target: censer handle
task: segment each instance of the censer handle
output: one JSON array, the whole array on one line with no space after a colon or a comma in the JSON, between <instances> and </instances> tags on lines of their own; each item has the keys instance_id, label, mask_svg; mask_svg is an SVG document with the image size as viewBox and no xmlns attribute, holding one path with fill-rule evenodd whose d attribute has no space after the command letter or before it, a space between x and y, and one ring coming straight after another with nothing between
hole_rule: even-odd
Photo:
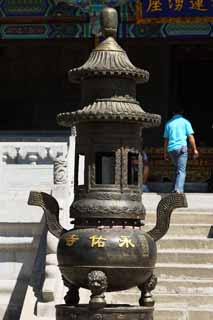
<instances>
[{"instance_id":1,"label":"censer handle","mask_svg":"<svg viewBox=\"0 0 213 320\"><path fill-rule=\"evenodd\" d=\"M29 196L28 203L30 205L36 206L40 206L44 211L46 219L46 221L48 229L55 237L60 238L60 236L64 233L68 231L62 227L59 222L59 207L58 203L55 198L48 194L43 192L31 191Z\"/></svg>"},{"instance_id":2,"label":"censer handle","mask_svg":"<svg viewBox=\"0 0 213 320\"><path fill-rule=\"evenodd\" d=\"M147 233L156 241L163 237L167 232L169 228L170 222L170 218L173 211L173 210L177 208L188 207L188 206L185 194L172 193L167 196L160 200L160 201L157 208L157 221L155 227Z\"/></svg>"}]
</instances>

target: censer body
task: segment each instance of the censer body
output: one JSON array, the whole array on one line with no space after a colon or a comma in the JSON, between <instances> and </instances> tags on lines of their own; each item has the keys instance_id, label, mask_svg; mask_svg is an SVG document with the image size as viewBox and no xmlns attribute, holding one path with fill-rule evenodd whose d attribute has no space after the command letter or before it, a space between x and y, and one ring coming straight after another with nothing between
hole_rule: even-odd
<instances>
[{"instance_id":1,"label":"censer body","mask_svg":"<svg viewBox=\"0 0 213 320\"><path fill-rule=\"evenodd\" d=\"M62 236L59 243L57 256L60 270L68 282L73 283L79 287L83 287L88 289L88 273L94 270L101 270L106 274L108 284L107 291L115 291L128 289L146 281L152 275L156 260L156 245L153 239L147 234L141 230L131 229L125 229L117 227L99 229L95 228L87 229L77 229L69 231Z\"/></svg>"}]
</instances>

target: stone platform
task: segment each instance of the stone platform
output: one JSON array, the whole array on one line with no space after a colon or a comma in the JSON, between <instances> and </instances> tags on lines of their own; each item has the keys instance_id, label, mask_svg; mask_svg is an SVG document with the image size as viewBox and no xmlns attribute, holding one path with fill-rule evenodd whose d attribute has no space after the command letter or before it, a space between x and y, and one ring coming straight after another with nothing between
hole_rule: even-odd
<instances>
[{"instance_id":1,"label":"stone platform","mask_svg":"<svg viewBox=\"0 0 213 320\"><path fill-rule=\"evenodd\" d=\"M186 182L184 187L185 193L208 193L209 191L210 186L209 186L208 182ZM172 189L172 183L170 182L148 182L147 184L150 191L150 192L159 193L170 193Z\"/></svg>"},{"instance_id":2,"label":"stone platform","mask_svg":"<svg viewBox=\"0 0 213 320\"><path fill-rule=\"evenodd\" d=\"M93 310L89 309L88 305L80 305L77 307L68 306L64 305L56 305L56 320L134 320L153 320L153 307L144 307L125 305L109 305L103 308L97 310Z\"/></svg>"}]
</instances>

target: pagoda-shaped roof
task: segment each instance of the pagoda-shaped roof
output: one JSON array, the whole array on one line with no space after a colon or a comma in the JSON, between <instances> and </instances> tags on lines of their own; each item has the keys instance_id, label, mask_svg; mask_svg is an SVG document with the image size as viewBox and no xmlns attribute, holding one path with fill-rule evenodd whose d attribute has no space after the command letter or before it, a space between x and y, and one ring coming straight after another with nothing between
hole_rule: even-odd
<instances>
[{"instance_id":1,"label":"pagoda-shaped roof","mask_svg":"<svg viewBox=\"0 0 213 320\"><path fill-rule=\"evenodd\" d=\"M81 66L77 68L71 69L68 74L71 82L78 82L81 80L89 77L104 76L118 77L133 78L135 79L137 83L143 83L149 81L149 72L145 70L135 67L131 62L128 57L126 53L118 44L113 37L108 37L94 49L90 55L88 60Z\"/></svg>"},{"instance_id":2,"label":"pagoda-shaped roof","mask_svg":"<svg viewBox=\"0 0 213 320\"><path fill-rule=\"evenodd\" d=\"M92 81L96 78L100 78L100 83L102 83L102 87L106 86L107 92L106 96L100 94L91 99L83 100L82 109L74 112L70 112L59 114L56 119L61 126L70 127L80 122L95 121L123 121L139 123L146 127L158 126L162 118L158 115L145 112L140 106L135 97L135 93L130 89L128 80L132 80L133 86L137 84L149 81L149 72L145 70L135 67L130 61L125 51L119 45L114 38L117 32L117 13L115 9L109 8L105 8L102 17L103 35L107 38L95 48L90 55L88 60L80 67L72 69L68 72L70 81L75 82L80 82L85 79ZM122 85L125 90L120 95L120 90L116 95L116 89L118 89L118 79L122 81ZM83 90L87 90L87 95L93 94L88 90L93 90L93 88L87 89L85 85ZM106 79L111 79L111 84L107 84Z\"/></svg>"},{"instance_id":3,"label":"pagoda-shaped roof","mask_svg":"<svg viewBox=\"0 0 213 320\"><path fill-rule=\"evenodd\" d=\"M123 121L134 122L143 124L143 127L154 127L159 125L161 121L161 117L157 114L153 114L145 112L140 106L136 101L136 103L111 100L100 100L95 102L92 104L87 106L82 109L75 112L70 112L62 113L57 116L57 120L59 124L66 127L70 127L80 122L95 121Z\"/></svg>"}]
</instances>

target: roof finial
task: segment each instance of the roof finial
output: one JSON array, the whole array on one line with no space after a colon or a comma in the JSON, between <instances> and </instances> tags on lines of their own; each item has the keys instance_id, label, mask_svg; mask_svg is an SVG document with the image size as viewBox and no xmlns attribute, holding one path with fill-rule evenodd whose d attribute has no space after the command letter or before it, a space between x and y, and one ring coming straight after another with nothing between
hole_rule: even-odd
<instances>
[{"instance_id":1,"label":"roof finial","mask_svg":"<svg viewBox=\"0 0 213 320\"><path fill-rule=\"evenodd\" d=\"M107 7L103 9L101 13L101 17L102 33L105 38L110 37L116 38L117 36L118 19L118 15L116 9L109 7Z\"/></svg>"}]
</instances>

